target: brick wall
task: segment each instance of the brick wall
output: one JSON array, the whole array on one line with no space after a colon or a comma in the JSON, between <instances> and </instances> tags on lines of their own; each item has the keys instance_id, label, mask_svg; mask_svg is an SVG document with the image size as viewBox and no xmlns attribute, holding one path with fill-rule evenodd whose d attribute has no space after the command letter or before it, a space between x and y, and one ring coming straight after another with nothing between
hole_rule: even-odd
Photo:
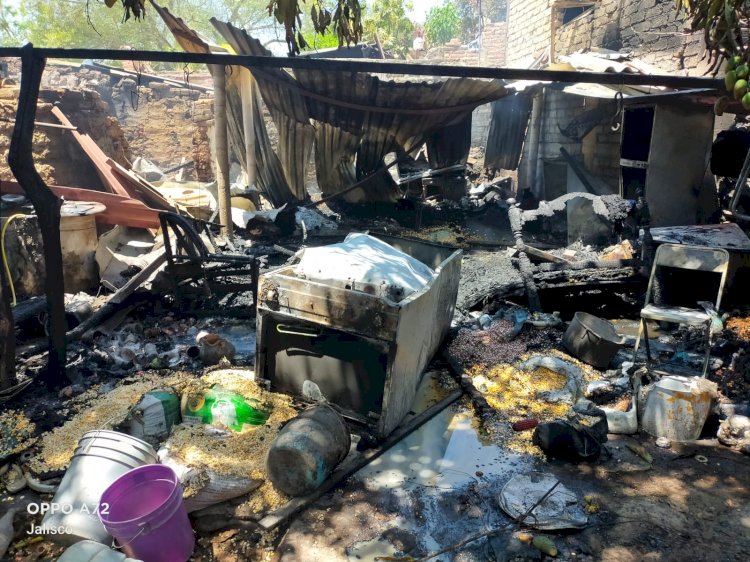
<instances>
[{"instance_id":1,"label":"brick wall","mask_svg":"<svg viewBox=\"0 0 750 562\"><path fill-rule=\"evenodd\" d=\"M483 66L498 67L502 67L506 65L507 51L507 26L506 22L497 22L487 24L484 29L480 61Z\"/></svg>"},{"instance_id":2,"label":"brick wall","mask_svg":"<svg viewBox=\"0 0 750 562\"><path fill-rule=\"evenodd\" d=\"M685 75L702 75L706 69L705 61L700 61L704 54L703 39L701 33L684 35L683 31L688 25L683 16L677 17L673 0L602 0L593 9L558 29L555 48L556 54L567 54L580 50L588 50L598 47L632 52L634 56L667 72L675 72Z\"/></svg>"},{"instance_id":3,"label":"brick wall","mask_svg":"<svg viewBox=\"0 0 750 562\"><path fill-rule=\"evenodd\" d=\"M501 67L505 65L506 58L507 32L507 26L505 22L487 23L484 30L481 54L477 48L471 48L460 44L459 40L455 39L447 44L431 48L421 53L418 58L424 62L465 66L473 66L480 65Z\"/></svg>"},{"instance_id":4,"label":"brick wall","mask_svg":"<svg viewBox=\"0 0 750 562\"><path fill-rule=\"evenodd\" d=\"M514 68L526 68L534 58L550 44L550 0L508 0L508 21L506 66Z\"/></svg>"}]
</instances>

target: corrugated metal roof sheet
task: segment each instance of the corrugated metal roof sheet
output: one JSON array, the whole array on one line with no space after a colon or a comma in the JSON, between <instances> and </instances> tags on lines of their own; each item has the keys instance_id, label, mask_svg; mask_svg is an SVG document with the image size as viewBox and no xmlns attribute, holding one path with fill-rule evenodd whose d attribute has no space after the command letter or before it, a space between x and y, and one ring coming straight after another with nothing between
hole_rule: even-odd
<instances>
[{"instance_id":1,"label":"corrugated metal roof sheet","mask_svg":"<svg viewBox=\"0 0 750 562\"><path fill-rule=\"evenodd\" d=\"M272 147L260 106L258 86L254 83L252 100L253 124L256 139L255 150L257 164L257 181L260 192L276 207L304 198L304 185L301 193L292 190L287 180L286 169ZM233 69L227 81L227 95L228 129L230 149L234 159L246 168L246 156L244 132L242 125L243 105L240 80L242 73L240 67L228 67ZM167 9L154 4L155 8L182 48L187 52L206 53L218 48L202 39L181 19L171 14Z\"/></svg>"},{"instance_id":2,"label":"corrugated metal roof sheet","mask_svg":"<svg viewBox=\"0 0 750 562\"><path fill-rule=\"evenodd\" d=\"M476 107L504 96L507 90L500 81L468 79L451 79L426 82L399 81L365 73L322 72L297 69L293 74L281 69L252 69L266 104L276 120L282 114L306 127L312 120L332 126L363 140L357 147L357 176L362 178L380 169L385 155L391 152L414 148L426 139L427 135L460 121ZM212 23L237 53L266 57L271 53L243 30L213 19ZM294 153L284 165L300 167L305 161L306 139L288 147ZM385 194L371 182L366 188L368 200L382 200ZM316 162L332 161L331 155L316 155ZM388 199L395 199L398 194L394 186L388 189ZM280 144L287 144L287 132L280 129ZM327 143L316 150L332 150L334 145ZM319 179L328 173L318 173Z\"/></svg>"},{"instance_id":3,"label":"corrugated metal roof sheet","mask_svg":"<svg viewBox=\"0 0 750 562\"><path fill-rule=\"evenodd\" d=\"M628 74L664 74L664 71L637 59L633 58L626 54L609 51L601 52L580 52L565 56L558 56L559 62L548 69L569 70L573 71ZM590 83L575 83L561 87L564 92L574 95L597 98L612 99L616 93L621 92L624 98L635 98L644 96L672 94L681 95L681 91L669 87L646 86L607 85ZM530 90L552 83L538 81L522 80L507 84L508 88L518 92ZM695 90L689 91L694 94Z\"/></svg>"},{"instance_id":4,"label":"corrugated metal roof sheet","mask_svg":"<svg viewBox=\"0 0 750 562\"><path fill-rule=\"evenodd\" d=\"M520 159L532 108L532 97L522 93L517 93L506 97L493 103L489 134L486 144L486 150L484 164L486 168L513 170L517 169Z\"/></svg>"}]
</instances>

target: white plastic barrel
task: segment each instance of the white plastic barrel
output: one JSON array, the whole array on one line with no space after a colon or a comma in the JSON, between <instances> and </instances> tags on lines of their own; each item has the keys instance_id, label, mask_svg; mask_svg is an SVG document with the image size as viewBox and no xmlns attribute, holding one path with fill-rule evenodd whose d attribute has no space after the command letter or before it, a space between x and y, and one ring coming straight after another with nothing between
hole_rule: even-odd
<instances>
[{"instance_id":1,"label":"white plastic barrel","mask_svg":"<svg viewBox=\"0 0 750 562\"><path fill-rule=\"evenodd\" d=\"M105 205L94 202L85 202L73 201L63 203L60 212L60 227L61 247L63 259L63 271L65 292L75 293L96 287L99 281L95 257L98 240L96 226L95 215L106 210Z\"/></svg>"}]
</instances>

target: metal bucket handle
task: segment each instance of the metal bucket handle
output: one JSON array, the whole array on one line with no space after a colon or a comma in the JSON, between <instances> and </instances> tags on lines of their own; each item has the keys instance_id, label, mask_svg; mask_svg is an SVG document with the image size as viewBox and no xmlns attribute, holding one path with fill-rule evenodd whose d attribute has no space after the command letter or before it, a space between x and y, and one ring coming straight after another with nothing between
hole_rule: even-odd
<instances>
[{"instance_id":1,"label":"metal bucket handle","mask_svg":"<svg viewBox=\"0 0 750 562\"><path fill-rule=\"evenodd\" d=\"M588 326L584 323L581 317L575 318L583 329L583 334L582 332L579 339L584 339L586 335L590 335L596 337L597 343L603 340L609 342L619 345L623 345L625 338L622 336L615 330L615 334L619 337L619 341L615 341L604 338L598 334Z\"/></svg>"},{"instance_id":2,"label":"metal bucket handle","mask_svg":"<svg viewBox=\"0 0 750 562\"><path fill-rule=\"evenodd\" d=\"M133 543L141 534L145 533L149 533L151 530L151 526L148 522L144 522L139 526L141 527L137 534L125 543L118 545L116 539L113 539L112 543L111 548L117 550L123 549Z\"/></svg>"}]
</instances>

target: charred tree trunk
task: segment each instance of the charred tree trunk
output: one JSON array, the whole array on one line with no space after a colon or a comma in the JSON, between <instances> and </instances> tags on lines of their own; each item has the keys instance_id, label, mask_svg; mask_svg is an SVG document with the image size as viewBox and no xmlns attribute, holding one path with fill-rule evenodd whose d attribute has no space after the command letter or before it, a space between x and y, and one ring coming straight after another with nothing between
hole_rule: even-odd
<instances>
[{"instance_id":1,"label":"charred tree trunk","mask_svg":"<svg viewBox=\"0 0 750 562\"><path fill-rule=\"evenodd\" d=\"M35 53L31 44L22 47L22 74L16 118L9 150L8 161L11 170L33 205L37 215L43 241L46 272L45 286L47 299L47 311L50 319L48 368L43 375L44 381L50 386L64 385L64 373L66 362L66 330L64 298L63 264L60 237L60 210L61 202L48 188L36 170L33 161L33 133L41 80L46 60Z\"/></svg>"},{"instance_id":2,"label":"charred tree trunk","mask_svg":"<svg viewBox=\"0 0 750 562\"><path fill-rule=\"evenodd\" d=\"M523 220L521 210L513 204L508 208L508 213L511 229L514 237L519 258L519 271L523 280L526 292L529 307L532 312L541 312L541 304L533 276L533 268L526 252L526 247L523 240L522 231Z\"/></svg>"}]
</instances>

